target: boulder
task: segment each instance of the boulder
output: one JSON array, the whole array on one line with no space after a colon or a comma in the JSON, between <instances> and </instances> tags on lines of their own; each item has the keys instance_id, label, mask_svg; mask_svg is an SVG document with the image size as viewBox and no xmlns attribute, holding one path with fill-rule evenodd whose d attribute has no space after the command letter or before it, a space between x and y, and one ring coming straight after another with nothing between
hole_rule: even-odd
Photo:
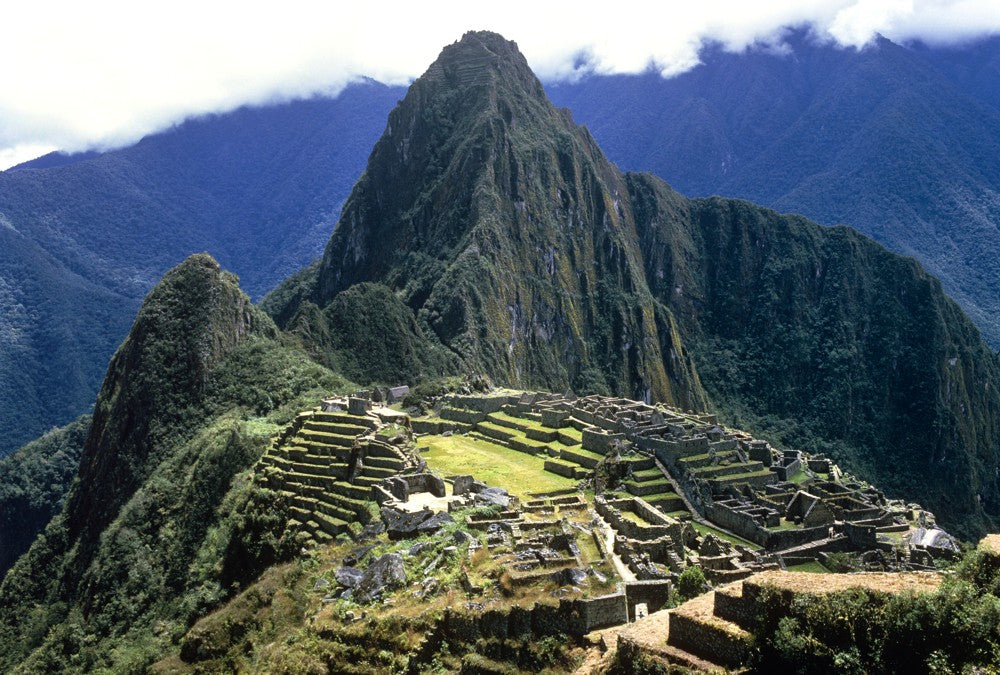
<instances>
[{"instance_id":1,"label":"boulder","mask_svg":"<svg viewBox=\"0 0 1000 675\"><path fill-rule=\"evenodd\" d=\"M497 487L487 487L475 495L474 503L477 505L498 505L504 508L509 508L511 501L511 497L505 489Z\"/></svg>"},{"instance_id":2,"label":"boulder","mask_svg":"<svg viewBox=\"0 0 1000 675\"><path fill-rule=\"evenodd\" d=\"M354 397L350 397L348 400L348 409L350 414L360 416L366 415L368 402L366 399Z\"/></svg>"},{"instance_id":3,"label":"boulder","mask_svg":"<svg viewBox=\"0 0 1000 675\"><path fill-rule=\"evenodd\" d=\"M400 587L406 583L406 578L402 555L398 553L387 553L374 560L365 571L354 588L354 596L356 601L360 603L369 602L377 598L386 591Z\"/></svg>"},{"instance_id":4,"label":"boulder","mask_svg":"<svg viewBox=\"0 0 1000 675\"><path fill-rule=\"evenodd\" d=\"M350 567L357 566L371 550L376 547L373 545L366 545L353 549L344 556L343 560L343 564Z\"/></svg>"},{"instance_id":5,"label":"boulder","mask_svg":"<svg viewBox=\"0 0 1000 675\"><path fill-rule=\"evenodd\" d=\"M454 522L453 518L446 512L435 513L427 509L415 512L404 511L383 505L381 515L386 527L388 535L391 540L399 540L437 531L445 524Z\"/></svg>"},{"instance_id":6,"label":"boulder","mask_svg":"<svg viewBox=\"0 0 1000 675\"><path fill-rule=\"evenodd\" d=\"M345 566L336 570L335 575L336 580L340 585L349 588L355 588L361 580L364 573L355 567Z\"/></svg>"},{"instance_id":7,"label":"boulder","mask_svg":"<svg viewBox=\"0 0 1000 675\"><path fill-rule=\"evenodd\" d=\"M586 583L588 575L586 570L575 568L568 568L557 571L550 575L550 578L561 586L580 586Z\"/></svg>"},{"instance_id":8,"label":"boulder","mask_svg":"<svg viewBox=\"0 0 1000 675\"><path fill-rule=\"evenodd\" d=\"M476 482L473 476L469 475L461 475L455 477L453 483L453 495L458 496L464 495L472 491L473 484Z\"/></svg>"},{"instance_id":9,"label":"boulder","mask_svg":"<svg viewBox=\"0 0 1000 675\"><path fill-rule=\"evenodd\" d=\"M475 537L469 533L463 530L456 530L453 536L456 543L461 544L470 543L474 541L477 541Z\"/></svg>"}]
</instances>

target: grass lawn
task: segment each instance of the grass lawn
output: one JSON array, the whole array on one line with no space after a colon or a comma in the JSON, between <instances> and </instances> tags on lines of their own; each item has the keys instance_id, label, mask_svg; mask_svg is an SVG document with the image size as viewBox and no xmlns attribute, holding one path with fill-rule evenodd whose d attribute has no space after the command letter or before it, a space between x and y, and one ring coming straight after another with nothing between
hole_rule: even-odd
<instances>
[{"instance_id":1,"label":"grass lawn","mask_svg":"<svg viewBox=\"0 0 1000 675\"><path fill-rule=\"evenodd\" d=\"M530 492L545 492L570 488L576 486L576 481L544 471L544 458L516 451L500 445L456 434L450 437L436 436L426 436L419 439L418 446L429 467L447 475L470 474L489 485L503 487L513 494L523 498Z\"/></svg>"},{"instance_id":2,"label":"grass lawn","mask_svg":"<svg viewBox=\"0 0 1000 675\"><path fill-rule=\"evenodd\" d=\"M801 469L788 478L789 481L797 484L801 484L809 480L809 475L803 470Z\"/></svg>"}]
</instances>

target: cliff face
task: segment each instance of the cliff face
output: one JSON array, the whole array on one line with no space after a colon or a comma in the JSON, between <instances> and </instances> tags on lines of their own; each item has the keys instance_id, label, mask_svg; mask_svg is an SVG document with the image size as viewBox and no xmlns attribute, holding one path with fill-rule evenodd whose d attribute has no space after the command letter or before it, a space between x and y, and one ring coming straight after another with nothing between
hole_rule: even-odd
<instances>
[{"instance_id":1,"label":"cliff face","mask_svg":"<svg viewBox=\"0 0 1000 675\"><path fill-rule=\"evenodd\" d=\"M712 405L732 419L792 445L827 452L901 496L912 495L950 522L982 528L986 514L1000 508L996 471L1000 439L997 358L937 282L911 260L891 254L849 228L826 228L732 199L687 200L651 175L624 175L604 157L587 131L551 105L514 44L490 33L470 33L444 51L392 113L318 266L289 281L266 305L282 325L295 328L320 359L365 338L362 328L342 320L344 291L364 282L381 285L395 296L386 315L414 314L378 334L402 334L423 353L446 347L460 363L437 360L439 372L455 368L484 372L505 385L617 393L696 408ZM408 348L381 351L402 364L393 374L420 376L428 371Z\"/></svg>"}]
</instances>

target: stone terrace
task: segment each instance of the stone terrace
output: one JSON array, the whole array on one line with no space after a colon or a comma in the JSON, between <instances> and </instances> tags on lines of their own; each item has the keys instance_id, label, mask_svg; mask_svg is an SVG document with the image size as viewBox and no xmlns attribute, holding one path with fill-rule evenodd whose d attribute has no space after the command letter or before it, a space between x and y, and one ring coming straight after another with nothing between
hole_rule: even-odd
<instances>
[{"instance_id":1,"label":"stone terrace","mask_svg":"<svg viewBox=\"0 0 1000 675\"><path fill-rule=\"evenodd\" d=\"M353 407L346 401L328 403L320 408L300 413L293 424L273 445L260 461L256 471L264 476L265 484L281 493L291 504L292 524L307 533L312 543L325 543L342 534L352 536L379 513L372 500L373 487L385 479L417 466L418 461L409 450L404 435L402 444L393 444L381 431L406 422L406 417L387 409L368 410L367 402L352 398ZM400 442L401 433L394 440Z\"/></svg>"}]
</instances>

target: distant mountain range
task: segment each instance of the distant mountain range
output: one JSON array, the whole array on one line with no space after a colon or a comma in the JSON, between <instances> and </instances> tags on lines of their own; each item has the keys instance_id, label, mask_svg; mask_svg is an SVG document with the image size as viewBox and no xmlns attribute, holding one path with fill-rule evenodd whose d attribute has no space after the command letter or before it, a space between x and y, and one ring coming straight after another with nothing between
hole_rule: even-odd
<instances>
[{"instance_id":1,"label":"distant mountain range","mask_svg":"<svg viewBox=\"0 0 1000 675\"><path fill-rule=\"evenodd\" d=\"M0 457L54 426L68 422L90 407L113 350L125 336L141 300L165 271L196 251L209 251L241 278L243 286L255 299L321 254L344 201L401 90L370 82L351 86L340 97L297 102L196 119L127 148L97 155L50 155L0 173Z\"/></svg>"},{"instance_id":2,"label":"distant mountain range","mask_svg":"<svg viewBox=\"0 0 1000 675\"><path fill-rule=\"evenodd\" d=\"M798 212L823 224L848 224L894 250L917 258L964 308L994 348L1000 347L1000 37L959 48L903 47L883 38L862 51L817 45L801 35L790 36L790 53L756 51L734 54L711 48L702 55L703 65L668 80L653 74L586 78L579 83L548 86L553 102L571 108L577 121L587 126L612 160L626 170L651 171L688 196L739 196L784 212Z\"/></svg>"}]
</instances>

